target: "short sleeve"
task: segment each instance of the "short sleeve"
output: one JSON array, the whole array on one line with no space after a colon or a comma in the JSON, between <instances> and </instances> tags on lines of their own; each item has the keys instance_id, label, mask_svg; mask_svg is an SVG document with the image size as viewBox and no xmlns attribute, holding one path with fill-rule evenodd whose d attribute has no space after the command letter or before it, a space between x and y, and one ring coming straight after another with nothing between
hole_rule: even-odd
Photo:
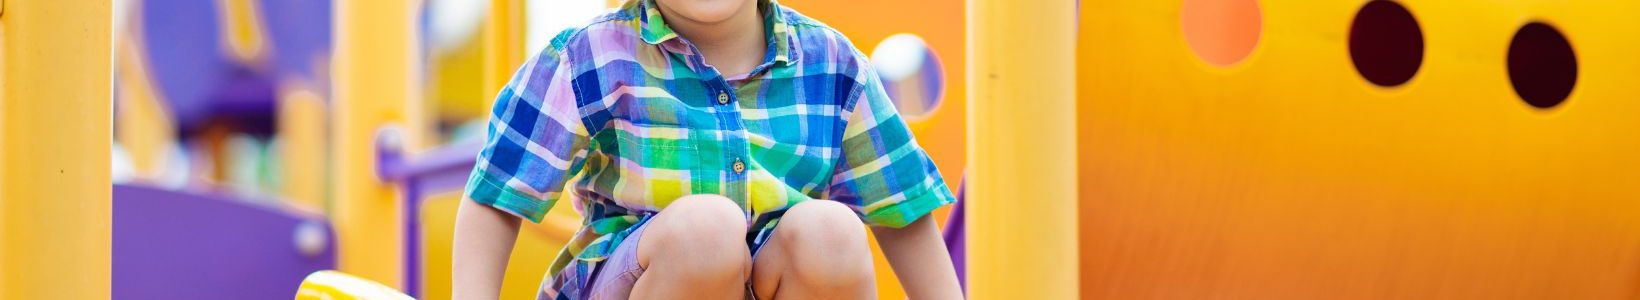
<instances>
[{"instance_id":1,"label":"short sleeve","mask_svg":"<svg viewBox=\"0 0 1640 300\"><path fill-rule=\"evenodd\" d=\"M858 207L868 225L902 228L940 206L954 202L954 198L931 159L917 143L900 115L890 101L877 75L868 64L860 69L856 79L858 86L851 92L845 105L841 155L829 191L830 198Z\"/></svg>"},{"instance_id":2,"label":"short sleeve","mask_svg":"<svg viewBox=\"0 0 1640 300\"><path fill-rule=\"evenodd\" d=\"M538 223L564 191L567 180L578 173L583 164L590 136L583 121L570 82L574 71L559 50L565 33L550 46L524 64L498 94L490 116L485 144L477 159L465 189L465 196L475 202L493 207Z\"/></svg>"}]
</instances>

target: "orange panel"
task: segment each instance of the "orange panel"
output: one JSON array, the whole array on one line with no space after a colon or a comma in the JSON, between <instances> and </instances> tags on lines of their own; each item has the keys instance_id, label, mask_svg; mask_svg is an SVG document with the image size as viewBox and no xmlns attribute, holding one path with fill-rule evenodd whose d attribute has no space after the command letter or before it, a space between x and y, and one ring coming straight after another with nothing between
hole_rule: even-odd
<instances>
[{"instance_id":1,"label":"orange panel","mask_svg":"<svg viewBox=\"0 0 1640 300\"><path fill-rule=\"evenodd\" d=\"M1640 20L1640 4L1632 1L1453 1L1400 1L1422 29L1421 63L1410 80L1387 87L1372 84L1358 73L1350 51L1351 24L1365 1L1261 1L1262 37L1246 59L1228 68L1202 62L1181 32L1181 1L1082 1L1078 62L1082 281L1084 298L1116 299L1634 299L1640 290L1640 121L1640 109ZM1512 37L1524 24L1536 20L1551 24L1567 36L1580 64L1575 89L1558 107L1534 108L1515 94L1506 63ZM1361 48L1386 49L1405 45L1381 44Z\"/></svg>"}]
</instances>

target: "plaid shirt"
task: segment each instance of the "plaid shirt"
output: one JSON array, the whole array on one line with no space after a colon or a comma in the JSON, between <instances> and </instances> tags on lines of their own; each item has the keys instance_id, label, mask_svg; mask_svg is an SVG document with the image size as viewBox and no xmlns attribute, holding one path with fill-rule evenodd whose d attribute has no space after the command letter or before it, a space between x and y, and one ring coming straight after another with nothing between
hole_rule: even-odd
<instances>
[{"instance_id":1,"label":"plaid shirt","mask_svg":"<svg viewBox=\"0 0 1640 300\"><path fill-rule=\"evenodd\" d=\"M668 27L651 0L634 1L581 27L560 32L546 49L528 60L497 96L486 143L467 185L466 197L537 223L563 192L573 193L587 221L551 271L556 273L569 256L597 262L619 243L621 230L683 196L693 194L720 194L739 204L754 227L766 226L795 203L816 199L839 201L856 210L870 226L902 227L954 199L931 160L916 143L866 59L842 34L820 23L766 0L760 3L766 23L767 51L762 63L742 78L728 78L707 64L695 47Z\"/></svg>"}]
</instances>

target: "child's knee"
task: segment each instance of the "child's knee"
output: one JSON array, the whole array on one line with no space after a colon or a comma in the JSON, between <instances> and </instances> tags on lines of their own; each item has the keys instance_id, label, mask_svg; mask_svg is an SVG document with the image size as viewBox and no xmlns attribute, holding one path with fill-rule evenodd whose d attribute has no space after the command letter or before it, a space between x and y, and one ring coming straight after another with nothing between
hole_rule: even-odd
<instances>
[{"instance_id":1,"label":"child's knee","mask_svg":"<svg viewBox=\"0 0 1640 300\"><path fill-rule=\"evenodd\" d=\"M691 232L701 232L705 234L720 234L732 236L738 240L742 239L747 226L747 217L738 205L726 197L715 195L692 195L679 198L668 205L656 218L668 218L682 224L672 224L670 225L691 227Z\"/></svg>"},{"instance_id":2,"label":"child's knee","mask_svg":"<svg viewBox=\"0 0 1640 300\"><path fill-rule=\"evenodd\" d=\"M739 276L750 266L749 251L745 242L746 219L737 206L727 199L720 196L687 196L674 202L649 221L639 244L639 259L641 266L650 267L664 260L663 265L676 266L680 272L688 272L703 279L732 275Z\"/></svg>"},{"instance_id":3,"label":"child's knee","mask_svg":"<svg viewBox=\"0 0 1640 300\"><path fill-rule=\"evenodd\" d=\"M793 260L794 273L800 281L810 284L841 287L869 281L873 273L870 252L864 225L851 209L835 201L807 201L797 205L787 212L775 232L779 243L789 243L781 246Z\"/></svg>"},{"instance_id":4,"label":"child's knee","mask_svg":"<svg viewBox=\"0 0 1640 300\"><path fill-rule=\"evenodd\" d=\"M802 243L813 243L813 246L857 244L864 245L866 236L863 224L855 213L843 204L833 201L807 201L798 204L791 208L782 218L779 229L774 233L786 239L798 240Z\"/></svg>"}]
</instances>

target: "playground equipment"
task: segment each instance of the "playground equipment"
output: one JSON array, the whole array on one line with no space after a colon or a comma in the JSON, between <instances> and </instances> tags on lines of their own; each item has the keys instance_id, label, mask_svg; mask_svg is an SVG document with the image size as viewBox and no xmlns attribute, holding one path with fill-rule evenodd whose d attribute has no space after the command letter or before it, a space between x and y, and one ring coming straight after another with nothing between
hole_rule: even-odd
<instances>
[{"instance_id":1,"label":"playground equipment","mask_svg":"<svg viewBox=\"0 0 1640 300\"><path fill-rule=\"evenodd\" d=\"M390 128L377 136L377 175L385 182L397 183L403 196L401 229L404 235L403 242L402 289L411 295L421 295L423 249L421 221L422 203L428 195L462 190L475 162L474 154L482 150L482 143L463 143L436 149L411 159L401 152L402 134Z\"/></svg>"},{"instance_id":2,"label":"playground equipment","mask_svg":"<svg viewBox=\"0 0 1640 300\"><path fill-rule=\"evenodd\" d=\"M337 271L319 271L306 276L299 287L295 298L301 300L350 300L359 299L388 300L416 299L379 283Z\"/></svg>"},{"instance_id":3,"label":"playground equipment","mask_svg":"<svg viewBox=\"0 0 1640 300\"><path fill-rule=\"evenodd\" d=\"M1411 299L1632 299L1640 283L1633 274L1640 269L1640 181L1639 129L1640 63L1639 3L1631 1L1236 1L1082 1L1077 58L1081 271L1082 296L1090 298ZM1529 101L1533 83L1570 92L1552 101ZM1250 34L1205 42L1189 38L1198 30ZM1220 19L1209 26L1193 26L1190 10ZM1518 66L1546 64L1540 71L1516 74ZM1544 34L1532 24L1543 24L1559 34Z\"/></svg>"},{"instance_id":4,"label":"playground equipment","mask_svg":"<svg viewBox=\"0 0 1640 300\"><path fill-rule=\"evenodd\" d=\"M473 153L483 146L479 142L453 144L408 157L385 152L381 157L383 179L402 187L405 214L414 218L406 219L402 229L407 235L403 246L406 251L402 267L406 271L401 279L404 293L422 298L436 299L448 297L450 289L451 267L450 254L456 208L461 200L459 195L475 161ZM516 240L503 285L504 294L511 296L533 295L554 253L579 229L580 218L573 208L561 205L550 213L538 224L524 224ZM394 149L389 144L391 139L383 138L384 149Z\"/></svg>"},{"instance_id":5,"label":"playground equipment","mask_svg":"<svg viewBox=\"0 0 1640 300\"><path fill-rule=\"evenodd\" d=\"M1065 264L1078 260L1077 239L1077 202L1077 172L1074 166L1078 158L1076 124L1075 45L1076 3L1065 1L1030 3L1008 0L969 0L968 32L970 41L968 133L970 182L966 182L970 204L965 221L975 224L965 228L968 232L968 296L980 299L1066 299L1078 296L1077 271Z\"/></svg>"},{"instance_id":6,"label":"playground equipment","mask_svg":"<svg viewBox=\"0 0 1640 300\"><path fill-rule=\"evenodd\" d=\"M146 299L175 298L206 299L279 299L287 296L306 274L335 267L335 237L326 220L318 214L294 210L276 203L261 203L217 195L175 191L143 186L115 185L113 189L113 234L112 293L121 298Z\"/></svg>"},{"instance_id":7,"label":"playground equipment","mask_svg":"<svg viewBox=\"0 0 1640 300\"><path fill-rule=\"evenodd\" d=\"M969 289L975 298L1520 298L1616 299L1635 296L1640 234L1640 140L1635 140L1640 46L1639 4L1621 1L1059 1L970 0L966 6L919 1L781 0L847 34L859 48L936 62L889 72L915 133L949 180L971 174L967 197L944 223L972 234L948 236L955 257L966 257ZM430 299L447 292L449 218L459 200L448 176L464 175L471 145L438 140L424 87L423 1L135 0L112 3L173 8L131 14L164 23L121 29L107 1L0 0L0 269L0 299L92 298L177 288L169 283L126 280L194 278L162 272L142 259L214 274L204 242L227 245L261 261L284 265L256 283L282 282L278 297L288 296L303 271L332 267L348 274L318 272L302 292L371 280ZM244 203L215 189L170 190L108 184L109 136L116 135L140 177L169 164L164 155L217 158L242 134L264 139L270 130L281 139L287 196L281 200L324 210L336 234L311 217ZM487 0L494 15L487 24L482 76L468 76L488 99L521 60L519 0ZM562 206L546 224L525 226L504 288L509 295L533 291L552 252L579 219ZM174 234L254 224L242 243L221 232L189 240ZM201 158L208 167L206 184L232 182L229 164ZM209 228L124 225L138 220L228 224ZM880 297L901 298L895 278L879 266ZM296 42L286 35L302 28L324 32L324 42ZM376 139L387 126L404 130L388 144ZM119 100L111 126L110 87ZM186 251L162 253L167 244Z\"/></svg>"},{"instance_id":8,"label":"playground equipment","mask_svg":"<svg viewBox=\"0 0 1640 300\"><path fill-rule=\"evenodd\" d=\"M109 1L0 1L0 299L82 299L106 297L109 292L110 238L110 142L110 92L111 7Z\"/></svg>"}]
</instances>

